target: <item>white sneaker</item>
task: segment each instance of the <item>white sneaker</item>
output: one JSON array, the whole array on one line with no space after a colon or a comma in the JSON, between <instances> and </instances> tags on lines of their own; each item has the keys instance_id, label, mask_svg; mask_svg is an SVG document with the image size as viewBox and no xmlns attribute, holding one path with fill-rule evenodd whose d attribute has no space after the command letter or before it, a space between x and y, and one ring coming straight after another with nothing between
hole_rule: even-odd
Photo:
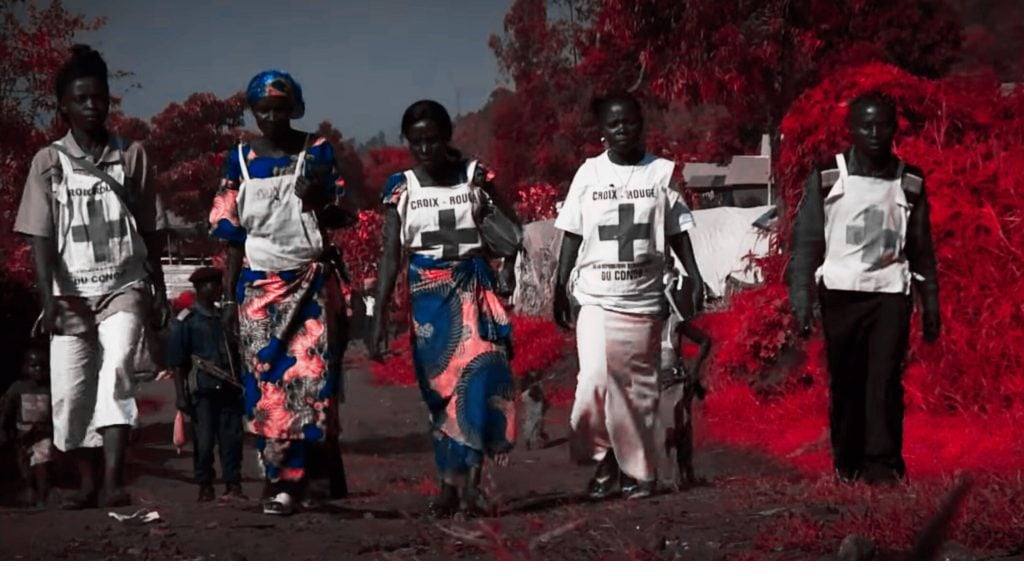
<instances>
[{"instance_id":1,"label":"white sneaker","mask_svg":"<svg viewBox=\"0 0 1024 576\"><path fill-rule=\"evenodd\" d=\"M286 492L280 492L274 497L264 501L263 506L263 513L270 515L280 515L284 516L291 515L294 511L294 506L292 496Z\"/></svg>"}]
</instances>

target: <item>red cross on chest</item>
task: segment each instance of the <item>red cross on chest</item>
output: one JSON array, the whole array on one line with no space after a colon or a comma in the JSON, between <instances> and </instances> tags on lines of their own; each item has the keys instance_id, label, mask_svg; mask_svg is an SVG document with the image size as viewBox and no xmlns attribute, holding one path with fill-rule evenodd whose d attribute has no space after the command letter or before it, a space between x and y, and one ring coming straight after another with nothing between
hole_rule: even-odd
<instances>
[{"instance_id":1,"label":"red cross on chest","mask_svg":"<svg viewBox=\"0 0 1024 576\"><path fill-rule=\"evenodd\" d=\"M92 197L87 200L86 209L86 222L71 227L72 240L79 243L86 242L92 245L94 259L96 263L103 263L112 261L110 245L111 240L123 238L129 234L123 219L116 219L108 220L105 213L103 202L97 197Z\"/></svg>"}]
</instances>

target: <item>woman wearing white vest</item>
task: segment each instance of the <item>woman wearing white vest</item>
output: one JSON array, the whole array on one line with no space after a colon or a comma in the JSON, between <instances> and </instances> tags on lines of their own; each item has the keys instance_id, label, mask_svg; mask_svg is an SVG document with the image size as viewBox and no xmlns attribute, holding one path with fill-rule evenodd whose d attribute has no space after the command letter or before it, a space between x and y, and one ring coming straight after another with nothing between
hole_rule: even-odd
<instances>
[{"instance_id":1,"label":"woman wearing white vest","mask_svg":"<svg viewBox=\"0 0 1024 576\"><path fill-rule=\"evenodd\" d=\"M63 138L36 153L25 186L14 230L30 237L43 309L39 325L51 338L51 383L55 447L72 455L81 476L80 492L63 503L65 508L77 509L101 504L108 507L128 505L130 500L122 485L123 460L128 432L137 422L133 358L144 322L151 319L163 327L169 315L160 259L162 241L159 233L167 227L161 204L150 183L152 175L144 149L137 143L128 143L105 129L110 99L107 67L100 54L86 46L75 46L71 57L61 68L56 79L58 110L71 129ZM94 482L94 448L103 448L105 468L103 498Z\"/></svg>"},{"instance_id":2,"label":"woman wearing white vest","mask_svg":"<svg viewBox=\"0 0 1024 576\"><path fill-rule=\"evenodd\" d=\"M810 331L813 297L816 291L820 298L830 377L830 422L835 473L843 483L861 479L870 484L893 484L905 476L905 463L902 456L903 428L903 402L902 371L909 340L909 324L912 310L911 283L915 283L922 302L923 337L930 343L940 335L940 323L937 274L923 174L918 168L903 163L891 150L897 123L896 107L887 96L870 92L850 102L847 121L852 147L811 172L794 222L791 257L787 272L791 305L804 335Z\"/></svg>"},{"instance_id":3,"label":"woman wearing white vest","mask_svg":"<svg viewBox=\"0 0 1024 576\"><path fill-rule=\"evenodd\" d=\"M460 508L467 514L490 514L494 509L479 486L485 457L500 465L506 464L516 436L515 391L509 363L512 333L511 320L496 292L510 293L514 283L512 258L506 260L498 279L492 272L476 211L485 205L479 200L490 198L506 216L515 215L494 192L494 174L474 160L467 159L450 146L453 127L447 109L433 100L414 102L403 114L401 128L416 164L412 169L392 175L382 192L385 216L384 237L371 335L368 344L371 357L379 361L386 350L387 310L403 256L408 255L408 276L412 324L413 362L419 388L428 410L436 464L440 477L441 493L430 505L435 516L450 516Z\"/></svg>"},{"instance_id":4,"label":"woman wearing white vest","mask_svg":"<svg viewBox=\"0 0 1024 576\"><path fill-rule=\"evenodd\" d=\"M649 497L656 485L656 442L654 434L659 394L658 374L662 326L667 313L663 282L665 267L670 264L669 247L679 258L694 284L694 310L701 310L705 292L687 232L694 224L693 216L672 184L674 162L645 153L642 109L634 96L623 94L593 100L591 109L597 118L606 152L585 162L578 170L554 226L564 231L559 260L554 303L555 322L568 330L573 314L570 292L580 306L576 327L580 371L570 422L573 435L572 450L577 458L600 462L587 490L593 499L605 498L621 490L629 498Z\"/></svg>"},{"instance_id":5,"label":"woman wearing white vest","mask_svg":"<svg viewBox=\"0 0 1024 576\"><path fill-rule=\"evenodd\" d=\"M213 236L228 242L227 284L233 297L223 304L232 311L236 309L247 432L254 434L268 485L262 511L275 515L291 515L296 501L306 497L309 464L325 458L331 478L331 496L340 497L346 492L338 442L338 402L342 379L342 358L346 344L344 300L340 292L337 257L325 239L325 229L349 225L355 221L345 203L341 168L327 139L294 129L290 122L305 115L301 86L287 73L269 69L254 76L246 89L247 101L262 135L227 152L223 179L209 217Z\"/></svg>"}]
</instances>

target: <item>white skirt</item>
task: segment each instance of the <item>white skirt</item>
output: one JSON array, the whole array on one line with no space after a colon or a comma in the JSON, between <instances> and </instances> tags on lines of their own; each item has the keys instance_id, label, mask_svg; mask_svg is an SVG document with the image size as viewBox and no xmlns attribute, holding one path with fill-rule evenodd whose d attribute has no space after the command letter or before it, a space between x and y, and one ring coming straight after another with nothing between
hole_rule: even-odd
<instances>
[{"instance_id":1,"label":"white skirt","mask_svg":"<svg viewBox=\"0 0 1024 576\"><path fill-rule=\"evenodd\" d=\"M613 450L621 471L640 481L655 480L658 460L655 433L658 415L659 386L658 375L663 320L658 316L627 314L606 310L598 306L583 305L577 321L577 340L580 369L570 423L573 435L572 449L576 458L602 460L609 449Z\"/></svg>"}]
</instances>

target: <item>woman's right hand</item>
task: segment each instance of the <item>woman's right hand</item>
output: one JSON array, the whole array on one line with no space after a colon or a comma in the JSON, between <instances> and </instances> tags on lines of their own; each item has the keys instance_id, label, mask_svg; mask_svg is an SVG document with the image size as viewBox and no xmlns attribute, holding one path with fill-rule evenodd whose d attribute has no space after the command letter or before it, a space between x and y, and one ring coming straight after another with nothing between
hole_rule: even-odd
<instances>
[{"instance_id":1,"label":"woman's right hand","mask_svg":"<svg viewBox=\"0 0 1024 576\"><path fill-rule=\"evenodd\" d=\"M59 324L58 306L55 299L51 297L43 300L42 313L40 319L40 329L43 334L50 335L60 335Z\"/></svg>"},{"instance_id":2,"label":"woman's right hand","mask_svg":"<svg viewBox=\"0 0 1024 576\"><path fill-rule=\"evenodd\" d=\"M186 396L181 395L177 395L176 398L175 405L177 410L187 414L189 414L191 410L191 407L188 400Z\"/></svg>"}]
</instances>

